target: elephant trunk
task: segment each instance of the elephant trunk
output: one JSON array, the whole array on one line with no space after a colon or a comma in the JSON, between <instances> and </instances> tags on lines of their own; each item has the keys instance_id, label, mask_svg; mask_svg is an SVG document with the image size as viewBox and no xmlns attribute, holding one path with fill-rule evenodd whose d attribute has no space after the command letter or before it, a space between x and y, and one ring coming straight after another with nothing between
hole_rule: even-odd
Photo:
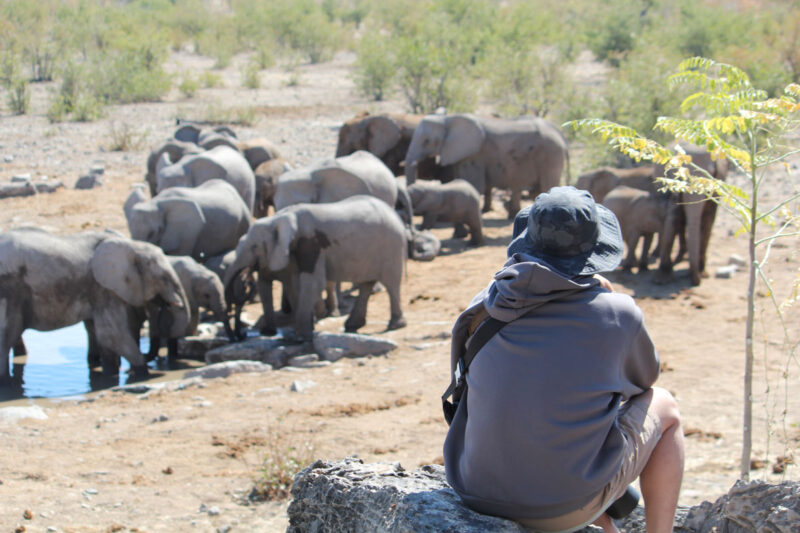
<instances>
[{"instance_id":1,"label":"elephant trunk","mask_svg":"<svg viewBox=\"0 0 800 533\"><path fill-rule=\"evenodd\" d=\"M223 282L226 305L226 317L224 321L226 332L232 341L239 340L244 337L240 334L241 318L241 310L248 296L246 288L247 284L245 280L249 273L255 266L254 256L244 251L237 251L236 256L233 262L226 270ZM234 325L231 329L230 322L231 317L234 319ZM233 317L229 316L233 307Z\"/></svg>"}]
</instances>

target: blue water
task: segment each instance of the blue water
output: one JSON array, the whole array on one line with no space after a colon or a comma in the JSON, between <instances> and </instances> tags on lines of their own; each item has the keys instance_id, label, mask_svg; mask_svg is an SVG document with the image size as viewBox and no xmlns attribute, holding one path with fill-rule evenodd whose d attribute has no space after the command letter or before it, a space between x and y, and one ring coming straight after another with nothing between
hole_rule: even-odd
<instances>
[{"instance_id":1,"label":"blue water","mask_svg":"<svg viewBox=\"0 0 800 533\"><path fill-rule=\"evenodd\" d=\"M47 398L79 395L95 390L121 385L127 382L127 371L130 367L129 363L122 357L119 376L103 376L97 372L91 372L87 363L88 339L84 324L78 324L57 330L45 332L28 329L22 335L28 354L24 365L19 363L19 358L15 358L12 371L15 384L1 396L0 400L10 397ZM149 338L143 337L140 342L140 348L144 354L149 350Z\"/></svg>"}]
</instances>

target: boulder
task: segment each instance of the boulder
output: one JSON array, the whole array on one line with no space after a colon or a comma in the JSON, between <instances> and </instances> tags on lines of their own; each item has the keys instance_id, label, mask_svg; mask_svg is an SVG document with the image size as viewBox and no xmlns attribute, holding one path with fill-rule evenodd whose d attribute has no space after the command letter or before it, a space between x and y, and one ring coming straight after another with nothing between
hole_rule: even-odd
<instances>
[{"instance_id":1,"label":"boulder","mask_svg":"<svg viewBox=\"0 0 800 533\"><path fill-rule=\"evenodd\" d=\"M356 334L338 334L321 332L314 335L313 342L313 350L324 360L333 362L343 357L362 357L368 355L382 355L397 348L397 344L391 340Z\"/></svg>"},{"instance_id":2,"label":"boulder","mask_svg":"<svg viewBox=\"0 0 800 533\"><path fill-rule=\"evenodd\" d=\"M314 351L311 343L297 344L285 344L283 340L267 337L258 337L241 342L229 344L208 351L204 356L207 364L236 360L244 360L259 361L271 365L275 370L286 366L289 359L296 356L310 353Z\"/></svg>"},{"instance_id":3,"label":"boulder","mask_svg":"<svg viewBox=\"0 0 800 533\"><path fill-rule=\"evenodd\" d=\"M348 458L343 461L330 462L318 460L297 474L291 490L293 499L288 508L289 533L330 531L355 532L423 532L456 531L467 533L488 531L521 533L527 530L513 521L480 514L467 508L446 482L443 466L428 465L412 472L405 471L399 464L381 463L365 464L357 458ZM676 515L674 531L680 533L710 533L715 532L742 533L798 533L800 521L800 482L788 481L776 485L758 481L746 482L738 481L729 492L714 503L706 502L692 508L680 507ZM644 510L640 505L627 518L615 522L620 529L629 533L645 533ZM588 526L580 532L602 532L600 528Z\"/></svg>"},{"instance_id":4,"label":"boulder","mask_svg":"<svg viewBox=\"0 0 800 533\"><path fill-rule=\"evenodd\" d=\"M211 350L230 344L228 338L199 335L197 336L188 336L178 340L178 353L183 356L195 359L205 359L205 354Z\"/></svg>"},{"instance_id":5,"label":"boulder","mask_svg":"<svg viewBox=\"0 0 800 533\"><path fill-rule=\"evenodd\" d=\"M184 375L184 378L188 378L199 377L203 379L211 379L228 377L232 374L239 373L267 372L272 370L272 366L256 361L226 361L187 371Z\"/></svg>"}]
</instances>

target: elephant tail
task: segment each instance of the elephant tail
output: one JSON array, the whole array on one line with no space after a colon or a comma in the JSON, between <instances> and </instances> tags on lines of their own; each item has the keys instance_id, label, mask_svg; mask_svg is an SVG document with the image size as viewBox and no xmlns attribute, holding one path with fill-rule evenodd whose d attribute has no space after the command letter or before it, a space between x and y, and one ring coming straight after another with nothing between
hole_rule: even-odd
<instances>
[{"instance_id":1,"label":"elephant tail","mask_svg":"<svg viewBox=\"0 0 800 533\"><path fill-rule=\"evenodd\" d=\"M567 186L571 185L570 159L569 152L568 150L565 151L566 173L566 184Z\"/></svg>"}]
</instances>

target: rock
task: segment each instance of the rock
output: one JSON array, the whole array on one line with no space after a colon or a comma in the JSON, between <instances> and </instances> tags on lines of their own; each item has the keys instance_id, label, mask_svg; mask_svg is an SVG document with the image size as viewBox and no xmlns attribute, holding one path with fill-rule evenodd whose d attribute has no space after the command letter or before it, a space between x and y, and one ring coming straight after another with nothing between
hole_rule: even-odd
<instances>
[{"instance_id":1,"label":"rock","mask_svg":"<svg viewBox=\"0 0 800 533\"><path fill-rule=\"evenodd\" d=\"M320 361L318 354L304 354L306 355L301 355L290 358L287 362L288 366L300 368L312 368L329 365L331 361Z\"/></svg>"},{"instance_id":2,"label":"rock","mask_svg":"<svg viewBox=\"0 0 800 533\"><path fill-rule=\"evenodd\" d=\"M313 352L313 346L309 343L293 345L288 345L280 340L267 337L258 337L237 343L233 343L207 351L205 358L207 364L233 360L245 360L260 361L271 365L275 370L286 366L288 360L292 357Z\"/></svg>"},{"instance_id":3,"label":"rock","mask_svg":"<svg viewBox=\"0 0 800 533\"><path fill-rule=\"evenodd\" d=\"M722 267L717 268L715 272L715 277L722 279L730 279L736 273L738 269L737 265L733 264L729 264L729 265Z\"/></svg>"},{"instance_id":4,"label":"rock","mask_svg":"<svg viewBox=\"0 0 800 533\"><path fill-rule=\"evenodd\" d=\"M183 356L191 358L204 360L208 351L230 344L227 338L203 336L190 336L178 339L178 352Z\"/></svg>"},{"instance_id":5,"label":"rock","mask_svg":"<svg viewBox=\"0 0 800 533\"><path fill-rule=\"evenodd\" d=\"M738 255L734 254L733 254L729 257L728 264L729 265L735 265L739 267L744 267L747 265L747 261L742 257Z\"/></svg>"},{"instance_id":6,"label":"rock","mask_svg":"<svg viewBox=\"0 0 800 533\"><path fill-rule=\"evenodd\" d=\"M255 361L249 360L247 361L228 361L214 364L204 367L188 371L183 375L186 378L200 377L204 379L212 379L226 377L232 374L239 373L267 372L273 370L271 365Z\"/></svg>"},{"instance_id":7,"label":"rock","mask_svg":"<svg viewBox=\"0 0 800 533\"><path fill-rule=\"evenodd\" d=\"M51 193L61 188L65 188L62 182L58 180L54 180L50 182L47 177L43 177L42 181L33 183L38 193Z\"/></svg>"},{"instance_id":8,"label":"rock","mask_svg":"<svg viewBox=\"0 0 800 533\"><path fill-rule=\"evenodd\" d=\"M89 170L89 174L92 175L101 176L103 175L105 171L105 167L103 165L97 164L96 165L92 165Z\"/></svg>"},{"instance_id":9,"label":"rock","mask_svg":"<svg viewBox=\"0 0 800 533\"><path fill-rule=\"evenodd\" d=\"M0 184L0 198L17 197L22 197L34 195L38 192L35 185L31 182L19 182L3 184Z\"/></svg>"},{"instance_id":10,"label":"rock","mask_svg":"<svg viewBox=\"0 0 800 533\"><path fill-rule=\"evenodd\" d=\"M16 406L12 407L0 408L0 420L7 422L16 422L23 419L29 418L39 420L45 420L49 418L39 405L32 405L23 407Z\"/></svg>"},{"instance_id":11,"label":"rock","mask_svg":"<svg viewBox=\"0 0 800 533\"><path fill-rule=\"evenodd\" d=\"M32 178L30 173L27 173L23 174L13 175L11 179L11 183L26 183L31 182Z\"/></svg>"},{"instance_id":12,"label":"rock","mask_svg":"<svg viewBox=\"0 0 800 533\"><path fill-rule=\"evenodd\" d=\"M365 464L357 458L348 458L340 462L317 461L296 475L291 491L293 499L288 508L289 524L286 533L297 533L309 531L398 532L426 532L455 531L462 533L526 533L526 528L509 520L478 514L464 506L458 496L446 483L443 467L432 465L407 473L399 464L383 463Z\"/></svg>"},{"instance_id":13,"label":"rock","mask_svg":"<svg viewBox=\"0 0 800 533\"><path fill-rule=\"evenodd\" d=\"M14 156L9 154L4 156L4 162L8 163L13 162L14 158Z\"/></svg>"},{"instance_id":14,"label":"rock","mask_svg":"<svg viewBox=\"0 0 800 533\"><path fill-rule=\"evenodd\" d=\"M102 185L102 180L101 175L92 173L81 176L77 181L74 188L78 190L87 190L92 189L98 187Z\"/></svg>"},{"instance_id":15,"label":"rock","mask_svg":"<svg viewBox=\"0 0 800 533\"><path fill-rule=\"evenodd\" d=\"M293 382L290 388L291 392L297 392L301 393L311 389L317 386L316 382L310 380L304 381L297 380Z\"/></svg>"},{"instance_id":16,"label":"rock","mask_svg":"<svg viewBox=\"0 0 800 533\"><path fill-rule=\"evenodd\" d=\"M477 532L489 531L522 533L528 530L514 522L500 518L479 514L467 508L446 482L443 466L429 465L408 473L399 464L381 463L365 464L356 457L337 462L317 461L297 474L291 490L293 499L287 510L290 524L286 532L321 531L432 532L444 531ZM714 503L706 502L692 508L680 507L677 512L673 531L680 533L711 533L715 531L734 533L797 533L800 522L800 481L789 481L774 485L760 481L746 482L738 481L729 492ZM644 509L639 505L628 517L615 522L620 530L630 533L645 533ZM584 533L603 531L593 526L579 530Z\"/></svg>"},{"instance_id":17,"label":"rock","mask_svg":"<svg viewBox=\"0 0 800 533\"><path fill-rule=\"evenodd\" d=\"M314 351L323 359L329 361L335 361L342 357L362 357L368 355L381 355L389 352L397 348L397 344L392 341L364 335L354 334L336 334L323 332L314 334L313 343Z\"/></svg>"}]
</instances>

